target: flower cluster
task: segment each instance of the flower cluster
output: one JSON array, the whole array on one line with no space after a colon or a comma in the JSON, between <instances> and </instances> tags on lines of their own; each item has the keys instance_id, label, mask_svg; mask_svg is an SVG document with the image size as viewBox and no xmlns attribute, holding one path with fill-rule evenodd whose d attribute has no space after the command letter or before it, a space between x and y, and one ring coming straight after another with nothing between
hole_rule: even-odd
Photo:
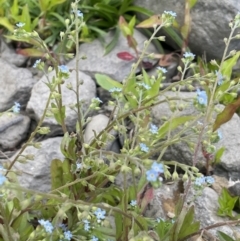
<instances>
[{"instance_id":1,"label":"flower cluster","mask_svg":"<svg viewBox=\"0 0 240 241\"><path fill-rule=\"evenodd\" d=\"M115 87L113 88L112 88L108 91L111 93L121 92L123 90L120 88Z\"/></svg>"},{"instance_id":2,"label":"flower cluster","mask_svg":"<svg viewBox=\"0 0 240 241\"><path fill-rule=\"evenodd\" d=\"M73 235L72 235L71 231L67 230L69 231L65 231L64 234L64 239L68 240L69 241L70 241Z\"/></svg>"},{"instance_id":3,"label":"flower cluster","mask_svg":"<svg viewBox=\"0 0 240 241\"><path fill-rule=\"evenodd\" d=\"M69 74L69 70L67 66L65 65L60 65L62 66L58 66L60 72L64 74Z\"/></svg>"},{"instance_id":4,"label":"flower cluster","mask_svg":"<svg viewBox=\"0 0 240 241\"><path fill-rule=\"evenodd\" d=\"M201 186L205 184L209 184L210 185L214 183L214 178L211 176L204 176L196 178L195 183L196 186Z\"/></svg>"},{"instance_id":5,"label":"flower cluster","mask_svg":"<svg viewBox=\"0 0 240 241\"><path fill-rule=\"evenodd\" d=\"M164 11L164 14L168 15L174 18L178 15L174 12L172 11Z\"/></svg>"},{"instance_id":6,"label":"flower cluster","mask_svg":"<svg viewBox=\"0 0 240 241\"><path fill-rule=\"evenodd\" d=\"M167 69L163 67L158 66L157 69L158 70L163 73L165 73L163 74L167 73Z\"/></svg>"},{"instance_id":7,"label":"flower cluster","mask_svg":"<svg viewBox=\"0 0 240 241\"><path fill-rule=\"evenodd\" d=\"M157 181L158 177L159 179L159 174L164 173L164 168L162 164L161 163L157 163L156 160L152 165L150 170L149 170L146 172L147 180L151 182L153 182Z\"/></svg>"},{"instance_id":8,"label":"flower cluster","mask_svg":"<svg viewBox=\"0 0 240 241\"><path fill-rule=\"evenodd\" d=\"M221 73L220 72L216 70L215 73L217 77L217 79L218 85L222 85L223 81L223 77Z\"/></svg>"},{"instance_id":9,"label":"flower cluster","mask_svg":"<svg viewBox=\"0 0 240 241\"><path fill-rule=\"evenodd\" d=\"M130 204L132 207L136 207L137 205L137 201L135 200L131 200Z\"/></svg>"},{"instance_id":10,"label":"flower cluster","mask_svg":"<svg viewBox=\"0 0 240 241\"><path fill-rule=\"evenodd\" d=\"M148 85L144 83L138 83L138 86L140 86L146 89L147 90L151 89L152 88Z\"/></svg>"},{"instance_id":11,"label":"flower cluster","mask_svg":"<svg viewBox=\"0 0 240 241\"><path fill-rule=\"evenodd\" d=\"M21 28L25 26L25 23L20 22L15 25L19 28Z\"/></svg>"},{"instance_id":12,"label":"flower cluster","mask_svg":"<svg viewBox=\"0 0 240 241\"><path fill-rule=\"evenodd\" d=\"M85 231L89 231L91 227L90 226L89 224L91 223L87 220L85 218L83 221L84 225L84 229Z\"/></svg>"},{"instance_id":13,"label":"flower cluster","mask_svg":"<svg viewBox=\"0 0 240 241\"><path fill-rule=\"evenodd\" d=\"M42 225L47 233L52 233L52 232L54 228L50 221L42 219L38 221L40 225Z\"/></svg>"}]
</instances>

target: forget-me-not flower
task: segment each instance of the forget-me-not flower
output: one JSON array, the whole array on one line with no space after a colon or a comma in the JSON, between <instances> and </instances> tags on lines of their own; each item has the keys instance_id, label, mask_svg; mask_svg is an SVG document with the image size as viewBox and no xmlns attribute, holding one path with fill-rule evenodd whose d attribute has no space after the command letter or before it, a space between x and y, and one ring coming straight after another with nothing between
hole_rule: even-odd
<instances>
[{"instance_id":1,"label":"forget-me-not flower","mask_svg":"<svg viewBox=\"0 0 240 241\"><path fill-rule=\"evenodd\" d=\"M170 16L175 18L177 15L175 12L171 11L164 11L164 14L169 15L170 15Z\"/></svg>"},{"instance_id":2,"label":"forget-me-not flower","mask_svg":"<svg viewBox=\"0 0 240 241\"><path fill-rule=\"evenodd\" d=\"M153 182L157 181L157 179L159 175L157 172L152 169L151 169L147 171L146 174L147 179L149 182Z\"/></svg>"},{"instance_id":3,"label":"forget-me-not flower","mask_svg":"<svg viewBox=\"0 0 240 241\"><path fill-rule=\"evenodd\" d=\"M150 124L150 132L153 134L157 134L158 132L158 127L155 125L154 124Z\"/></svg>"},{"instance_id":4,"label":"forget-me-not flower","mask_svg":"<svg viewBox=\"0 0 240 241\"><path fill-rule=\"evenodd\" d=\"M167 73L167 69L163 67L158 66L157 69L163 73Z\"/></svg>"},{"instance_id":5,"label":"forget-me-not flower","mask_svg":"<svg viewBox=\"0 0 240 241\"><path fill-rule=\"evenodd\" d=\"M96 236L92 236L92 237L91 241L98 241L99 240Z\"/></svg>"},{"instance_id":6,"label":"forget-me-not flower","mask_svg":"<svg viewBox=\"0 0 240 241\"><path fill-rule=\"evenodd\" d=\"M115 87L108 90L110 91L108 92L112 93L117 92L121 92L123 90L120 88Z\"/></svg>"},{"instance_id":7,"label":"forget-me-not flower","mask_svg":"<svg viewBox=\"0 0 240 241\"><path fill-rule=\"evenodd\" d=\"M208 102L208 98L206 92L204 91L200 91L202 90L197 89L197 100L199 104L204 105L206 106Z\"/></svg>"},{"instance_id":8,"label":"forget-me-not flower","mask_svg":"<svg viewBox=\"0 0 240 241\"><path fill-rule=\"evenodd\" d=\"M99 222L102 218L102 220L106 218L105 217L106 211L101 209L102 208L98 208L94 213Z\"/></svg>"},{"instance_id":9,"label":"forget-me-not flower","mask_svg":"<svg viewBox=\"0 0 240 241\"><path fill-rule=\"evenodd\" d=\"M14 113L19 113L21 105L17 102L14 102L14 107L13 105L12 109Z\"/></svg>"},{"instance_id":10,"label":"forget-me-not flower","mask_svg":"<svg viewBox=\"0 0 240 241\"><path fill-rule=\"evenodd\" d=\"M38 221L40 225L42 225L47 233L52 233L52 232L54 228L50 221L42 219Z\"/></svg>"},{"instance_id":11,"label":"forget-me-not flower","mask_svg":"<svg viewBox=\"0 0 240 241\"><path fill-rule=\"evenodd\" d=\"M20 22L15 25L19 28L23 28L21 27L25 26L25 23Z\"/></svg>"},{"instance_id":12,"label":"forget-me-not flower","mask_svg":"<svg viewBox=\"0 0 240 241\"><path fill-rule=\"evenodd\" d=\"M69 231L65 231L64 233L64 237L65 239L70 241L73 235L72 235L71 231L67 230Z\"/></svg>"},{"instance_id":13,"label":"forget-me-not flower","mask_svg":"<svg viewBox=\"0 0 240 241\"><path fill-rule=\"evenodd\" d=\"M158 173L164 173L164 168L162 164L161 163L157 163L155 160L151 167L151 169Z\"/></svg>"},{"instance_id":14,"label":"forget-me-not flower","mask_svg":"<svg viewBox=\"0 0 240 241\"><path fill-rule=\"evenodd\" d=\"M69 70L67 66L66 65L62 65L57 67L59 68L59 69L61 73L68 74L69 72Z\"/></svg>"},{"instance_id":15,"label":"forget-me-not flower","mask_svg":"<svg viewBox=\"0 0 240 241\"><path fill-rule=\"evenodd\" d=\"M143 87L147 90L151 89L152 88L148 85L144 83L138 83L138 86L142 86Z\"/></svg>"},{"instance_id":16,"label":"forget-me-not flower","mask_svg":"<svg viewBox=\"0 0 240 241\"><path fill-rule=\"evenodd\" d=\"M134 207L137 205L137 201L135 200L131 200L130 204L133 208Z\"/></svg>"},{"instance_id":17,"label":"forget-me-not flower","mask_svg":"<svg viewBox=\"0 0 240 241\"><path fill-rule=\"evenodd\" d=\"M88 220L84 219L83 221L84 225L84 229L85 231L89 231L90 229L90 224L89 226L90 222Z\"/></svg>"},{"instance_id":18,"label":"forget-me-not flower","mask_svg":"<svg viewBox=\"0 0 240 241\"><path fill-rule=\"evenodd\" d=\"M188 58L194 58L195 56L193 53L189 52L185 52L183 55L183 57Z\"/></svg>"},{"instance_id":19,"label":"forget-me-not flower","mask_svg":"<svg viewBox=\"0 0 240 241\"><path fill-rule=\"evenodd\" d=\"M146 152L150 151L149 150L149 147L146 146L146 144L142 143L139 144L140 146L141 151Z\"/></svg>"},{"instance_id":20,"label":"forget-me-not flower","mask_svg":"<svg viewBox=\"0 0 240 241\"><path fill-rule=\"evenodd\" d=\"M39 60L36 60L33 66L33 68L35 68L41 63L41 59L37 59Z\"/></svg>"}]
</instances>

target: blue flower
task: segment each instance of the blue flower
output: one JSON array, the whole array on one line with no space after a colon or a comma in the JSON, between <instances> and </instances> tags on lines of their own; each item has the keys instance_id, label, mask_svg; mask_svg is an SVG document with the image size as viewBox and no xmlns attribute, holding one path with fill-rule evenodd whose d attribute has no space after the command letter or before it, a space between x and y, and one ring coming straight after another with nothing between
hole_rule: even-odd
<instances>
[{"instance_id":1,"label":"blue flower","mask_svg":"<svg viewBox=\"0 0 240 241\"><path fill-rule=\"evenodd\" d=\"M198 177L197 179L196 177L195 184L195 185L199 186L203 186L201 185L205 184L205 178L203 177Z\"/></svg>"},{"instance_id":2,"label":"blue flower","mask_svg":"<svg viewBox=\"0 0 240 241\"><path fill-rule=\"evenodd\" d=\"M42 225L47 233L52 233L52 232L54 228L52 224L47 220L42 219L38 221L40 225Z\"/></svg>"},{"instance_id":3,"label":"blue flower","mask_svg":"<svg viewBox=\"0 0 240 241\"><path fill-rule=\"evenodd\" d=\"M67 229L66 225L62 223L58 225L63 231L66 231Z\"/></svg>"},{"instance_id":4,"label":"blue flower","mask_svg":"<svg viewBox=\"0 0 240 241\"><path fill-rule=\"evenodd\" d=\"M16 24L17 27L21 28L26 25L25 24L25 23L20 22Z\"/></svg>"},{"instance_id":5,"label":"blue flower","mask_svg":"<svg viewBox=\"0 0 240 241\"><path fill-rule=\"evenodd\" d=\"M96 97L91 100L95 101L99 103L102 103L102 99L101 101L98 97Z\"/></svg>"},{"instance_id":6,"label":"blue flower","mask_svg":"<svg viewBox=\"0 0 240 241\"><path fill-rule=\"evenodd\" d=\"M155 170L151 169L146 172L147 180L150 182L155 182L157 179L159 175Z\"/></svg>"},{"instance_id":7,"label":"blue flower","mask_svg":"<svg viewBox=\"0 0 240 241\"><path fill-rule=\"evenodd\" d=\"M84 225L84 229L85 231L89 231L90 229L90 224L89 226L90 222L89 221L85 219L86 220L83 220Z\"/></svg>"},{"instance_id":8,"label":"blue flower","mask_svg":"<svg viewBox=\"0 0 240 241\"><path fill-rule=\"evenodd\" d=\"M0 186L4 184L3 183L6 181L6 177L0 174Z\"/></svg>"},{"instance_id":9,"label":"blue flower","mask_svg":"<svg viewBox=\"0 0 240 241\"><path fill-rule=\"evenodd\" d=\"M146 152L150 151L149 150L149 147L146 146L146 144L142 143L139 144L140 146L141 151Z\"/></svg>"},{"instance_id":10,"label":"blue flower","mask_svg":"<svg viewBox=\"0 0 240 241\"><path fill-rule=\"evenodd\" d=\"M156 161L152 164L151 169L151 170L155 171L157 173L164 173L164 169L162 164L161 163L157 163Z\"/></svg>"},{"instance_id":11,"label":"blue flower","mask_svg":"<svg viewBox=\"0 0 240 241\"><path fill-rule=\"evenodd\" d=\"M13 105L12 109L14 113L19 113L21 105L17 102L14 102L14 107Z\"/></svg>"},{"instance_id":12,"label":"blue flower","mask_svg":"<svg viewBox=\"0 0 240 241\"><path fill-rule=\"evenodd\" d=\"M138 85L143 87L147 90L151 89L152 88L148 85L144 83L138 83Z\"/></svg>"},{"instance_id":13,"label":"blue flower","mask_svg":"<svg viewBox=\"0 0 240 241\"><path fill-rule=\"evenodd\" d=\"M39 60L36 60L33 66L33 68L35 68L41 63L41 59L37 59Z\"/></svg>"},{"instance_id":14,"label":"blue flower","mask_svg":"<svg viewBox=\"0 0 240 241\"><path fill-rule=\"evenodd\" d=\"M91 241L98 241L99 239L97 237L93 236L92 237Z\"/></svg>"},{"instance_id":15,"label":"blue flower","mask_svg":"<svg viewBox=\"0 0 240 241\"><path fill-rule=\"evenodd\" d=\"M217 131L217 132L219 140L223 139L222 138L222 134L220 130Z\"/></svg>"},{"instance_id":16,"label":"blue flower","mask_svg":"<svg viewBox=\"0 0 240 241\"><path fill-rule=\"evenodd\" d=\"M194 58L196 56L192 53L190 52L186 52L182 55L186 58Z\"/></svg>"},{"instance_id":17,"label":"blue flower","mask_svg":"<svg viewBox=\"0 0 240 241\"><path fill-rule=\"evenodd\" d=\"M120 88L115 87L113 88L112 88L108 91L111 93L117 92L121 92L123 90Z\"/></svg>"},{"instance_id":18,"label":"blue flower","mask_svg":"<svg viewBox=\"0 0 240 241\"><path fill-rule=\"evenodd\" d=\"M159 70L163 73L167 73L167 69L159 66L156 68Z\"/></svg>"},{"instance_id":19,"label":"blue flower","mask_svg":"<svg viewBox=\"0 0 240 241\"><path fill-rule=\"evenodd\" d=\"M205 178L205 182L208 184L213 184L215 181L213 177L211 176L206 176Z\"/></svg>"},{"instance_id":20,"label":"blue flower","mask_svg":"<svg viewBox=\"0 0 240 241\"><path fill-rule=\"evenodd\" d=\"M199 104L204 105L206 106L208 101L208 99L207 95L205 91L200 91L198 88L197 91L197 99Z\"/></svg>"},{"instance_id":21,"label":"blue flower","mask_svg":"<svg viewBox=\"0 0 240 241\"><path fill-rule=\"evenodd\" d=\"M59 69L61 73L68 74L69 72L69 70L67 66L66 65L62 65L57 67L59 68Z\"/></svg>"},{"instance_id":22,"label":"blue flower","mask_svg":"<svg viewBox=\"0 0 240 241\"><path fill-rule=\"evenodd\" d=\"M83 17L83 13L79 10L77 10L77 16L79 17Z\"/></svg>"},{"instance_id":23,"label":"blue flower","mask_svg":"<svg viewBox=\"0 0 240 241\"><path fill-rule=\"evenodd\" d=\"M99 222L101 219L105 219L105 217L106 211L101 209L102 208L98 208L94 213L96 216Z\"/></svg>"},{"instance_id":24,"label":"blue flower","mask_svg":"<svg viewBox=\"0 0 240 241\"><path fill-rule=\"evenodd\" d=\"M82 167L82 163L77 163L77 165L76 163L77 169L81 169Z\"/></svg>"},{"instance_id":25,"label":"blue flower","mask_svg":"<svg viewBox=\"0 0 240 241\"><path fill-rule=\"evenodd\" d=\"M71 231L67 230L69 231L65 231L64 234L64 238L70 241L73 235L72 235Z\"/></svg>"},{"instance_id":26,"label":"blue flower","mask_svg":"<svg viewBox=\"0 0 240 241\"><path fill-rule=\"evenodd\" d=\"M220 72L216 70L215 72L217 76L218 85L222 85L223 81L223 77L221 73Z\"/></svg>"},{"instance_id":27,"label":"blue flower","mask_svg":"<svg viewBox=\"0 0 240 241\"><path fill-rule=\"evenodd\" d=\"M158 132L158 127L155 125L154 124L150 124L150 132L153 134L157 134Z\"/></svg>"},{"instance_id":28,"label":"blue flower","mask_svg":"<svg viewBox=\"0 0 240 241\"><path fill-rule=\"evenodd\" d=\"M130 204L133 208L134 207L137 205L137 201L135 200L131 200Z\"/></svg>"},{"instance_id":29,"label":"blue flower","mask_svg":"<svg viewBox=\"0 0 240 241\"><path fill-rule=\"evenodd\" d=\"M171 11L164 11L164 14L170 15L170 16L175 18L177 15L175 12Z\"/></svg>"}]
</instances>

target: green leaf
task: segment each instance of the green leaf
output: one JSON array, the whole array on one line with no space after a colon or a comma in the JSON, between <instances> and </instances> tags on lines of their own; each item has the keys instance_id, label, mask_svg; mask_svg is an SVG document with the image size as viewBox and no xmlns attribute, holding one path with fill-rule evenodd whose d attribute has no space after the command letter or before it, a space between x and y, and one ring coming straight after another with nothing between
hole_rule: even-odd
<instances>
[{"instance_id":1,"label":"green leaf","mask_svg":"<svg viewBox=\"0 0 240 241\"><path fill-rule=\"evenodd\" d=\"M152 28L154 24L155 25L161 25L162 21L161 20L161 16L159 15L154 15L149 18L145 20L137 25L135 26L138 28Z\"/></svg>"},{"instance_id":2,"label":"green leaf","mask_svg":"<svg viewBox=\"0 0 240 241\"><path fill-rule=\"evenodd\" d=\"M194 7L198 0L188 0L189 6L190 4L190 9Z\"/></svg>"},{"instance_id":3,"label":"green leaf","mask_svg":"<svg viewBox=\"0 0 240 241\"><path fill-rule=\"evenodd\" d=\"M216 164L220 163L221 159L222 156L225 150L225 147L221 147L220 150L219 148L215 155L214 162L214 164Z\"/></svg>"},{"instance_id":4,"label":"green leaf","mask_svg":"<svg viewBox=\"0 0 240 241\"><path fill-rule=\"evenodd\" d=\"M62 186L63 184L63 174L62 165L62 161L61 161L57 159L53 159L51 163L51 190L54 190Z\"/></svg>"},{"instance_id":5,"label":"green leaf","mask_svg":"<svg viewBox=\"0 0 240 241\"><path fill-rule=\"evenodd\" d=\"M11 14L15 16L17 16L19 12L19 9L18 0L14 0L12 4L12 7L10 9Z\"/></svg>"},{"instance_id":6,"label":"green leaf","mask_svg":"<svg viewBox=\"0 0 240 241\"><path fill-rule=\"evenodd\" d=\"M37 49L33 48L23 48L25 49L21 49L17 50L17 53L28 57L42 57L46 54L45 53Z\"/></svg>"},{"instance_id":7,"label":"green leaf","mask_svg":"<svg viewBox=\"0 0 240 241\"><path fill-rule=\"evenodd\" d=\"M235 241L235 240L231 238L231 237L224 233L220 231L217 231L217 234L220 241Z\"/></svg>"},{"instance_id":8,"label":"green leaf","mask_svg":"<svg viewBox=\"0 0 240 241\"><path fill-rule=\"evenodd\" d=\"M119 238L121 238L123 231L123 218L121 214L117 213L115 213L115 217L116 231L116 240L122 240Z\"/></svg>"},{"instance_id":9,"label":"green leaf","mask_svg":"<svg viewBox=\"0 0 240 241\"><path fill-rule=\"evenodd\" d=\"M103 89L108 90L109 90L115 87L120 88L124 87L122 85L122 84L116 81L105 75L101 74L95 74L95 78L97 82Z\"/></svg>"},{"instance_id":10,"label":"green leaf","mask_svg":"<svg viewBox=\"0 0 240 241\"><path fill-rule=\"evenodd\" d=\"M194 116L181 116L183 117L178 117L171 119L170 120L165 122L159 129L157 136L159 139L164 138L167 133L171 130L171 131L175 129L186 122L194 119Z\"/></svg>"},{"instance_id":11,"label":"green leaf","mask_svg":"<svg viewBox=\"0 0 240 241\"><path fill-rule=\"evenodd\" d=\"M226 216L233 217L232 212L232 211L234 208L235 204L238 199L238 197L233 197L231 196L226 188L223 188L221 194L218 199L219 206L217 214L221 216Z\"/></svg>"},{"instance_id":12,"label":"green leaf","mask_svg":"<svg viewBox=\"0 0 240 241\"><path fill-rule=\"evenodd\" d=\"M110 42L110 43L107 44L104 49L104 56L111 52L117 44L118 42L119 37L120 33L120 32L119 28L116 28L115 31L113 38Z\"/></svg>"},{"instance_id":13,"label":"green leaf","mask_svg":"<svg viewBox=\"0 0 240 241\"><path fill-rule=\"evenodd\" d=\"M6 28L11 32L13 32L14 28L14 26L10 23L8 18L6 17L0 17L0 25L4 26Z\"/></svg>"},{"instance_id":14,"label":"green leaf","mask_svg":"<svg viewBox=\"0 0 240 241\"><path fill-rule=\"evenodd\" d=\"M223 76L228 78L229 79L231 78L232 72L233 67L235 66L240 55L240 51L238 51L234 56L224 61L221 72Z\"/></svg>"},{"instance_id":15,"label":"green leaf","mask_svg":"<svg viewBox=\"0 0 240 241\"><path fill-rule=\"evenodd\" d=\"M232 103L227 105L222 112L218 114L213 126L213 131L215 131L222 125L230 120L236 111L240 106L240 96L236 101Z\"/></svg>"},{"instance_id":16,"label":"green leaf","mask_svg":"<svg viewBox=\"0 0 240 241\"><path fill-rule=\"evenodd\" d=\"M178 234L178 240L181 239L183 239L189 235L190 235L198 231L200 226L200 222L194 222L194 206L191 206L186 214L184 218L184 220Z\"/></svg>"}]
</instances>

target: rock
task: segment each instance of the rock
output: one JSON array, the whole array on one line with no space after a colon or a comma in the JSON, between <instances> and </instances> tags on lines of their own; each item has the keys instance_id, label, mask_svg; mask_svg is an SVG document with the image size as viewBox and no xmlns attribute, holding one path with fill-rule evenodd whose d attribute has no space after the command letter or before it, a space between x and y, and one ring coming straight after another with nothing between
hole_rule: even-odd
<instances>
[{"instance_id":1,"label":"rock","mask_svg":"<svg viewBox=\"0 0 240 241\"><path fill-rule=\"evenodd\" d=\"M133 61L125 61L117 57L118 53L126 51L130 53L135 56L134 51L128 47L127 41L121 33L118 42L115 48L108 54L104 56L104 48L99 40L97 39L90 43L85 43L80 45L80 50L81 56L85 55L88 58L84 60L80 59L79 66L80 70L88 74L93 78L98 73L107 75L113 79L121 82L130 72ZM144 41L148 39L137 30L134 31L134 36L139 44L138 49L143 51L143 47ZM106 35L105 43L109 43L113 37L113 33L111 32ZM154 46L155 45L150 44L149 48L147 50L148 53L158 52ZM76 62L76 58L67 64L71 68L75 68ZM153 66L157 62L149 59L148 61L153 63Z\"/></svg>"},{"instance_id":2,"label":"rock","mask_svg":"<svg viewBox=\"0 0 240 241\"><path fill-rule=\"evenodd\" d=\"M191 26L191 30L188 42L188 46L194 54L201 56L206 55L208 60L215 59L221 59L225 48L224 38L228 38L230 33L229 23L235 16L240 10L240 2L237 0L220 0L212 1L198 0L196 4L191 11L192 22ZM135 0L133 4L143 7L152 11L156 14L162 14L165 10L172 11L177 13L177 17L176 19L180 26L183 26L185 13L185 2L176 0L170 1L146 0L147 1ZM240 42L236 40L233 40L230 46L229 50L236 49L237 51L240 47ZM167 37L166 43L170 44L174 41L169 41ZM172 45L176 48L176 43ZM144 15L143 19L147 19ZM162 31L159 35L163 35Z\"/></svg>"},{"instance_id":3,"label":"rock","mask_svg":"<svg viewBox=\"0 0 240 241\"><path fill-rule=\"evenodd\" d=\"M63 156L60 150L60 144L63 137L56 137L54 138L50 138L41 142L41 148L37 149L31 146L27 147L27 149L21 154L24 155L31 154L35 156L34 161L29 161L24 164L18 162L14 164L15 169L22 172L22 175L18 177L20 185L29 189L47 192L51 190L51 182L50 171L51 161L54 159L58 159L63 160ZM17 154L12 157L13 160Z\"/></svg>"},{"instance_id":4,"label":"rock","mask_svg":"<svg viewBox=\"0 0 240 241\"><path fill-rule=\"evenodd\" d=\"M19 143L25 139L28 133L28 129L30 125L30 117L19 114L9 113L5 113L2 115L0 115L0 147L1 151L11 150L12 149L16 148Z\"/></svg>"},{"instance_id":5,"label":"rock","mask_svg":"<svg viewBox=\"0 0 240 241\"><path fill-rule=\"evenodd\" d=\"M36 81L32 78L32 76L31 72L26 69L22 68L17 68L4 60L0 58L0 87L1 85L0 92L0 112L4 111L10 108L14 105L14 102L17 102L21 104L21 108L25 108L25 107L30 96L31 90Z\"/></svg>"},{"instance_id":6,"label":"rock","mask_svg":"<svg viewBox=\"0 0 240 241\"><path fill-rule=\"evenodd\" d=\"M106 116L102 114L99 114L91 118L91 120L87 125L85 129L84 136L84 141L89 144L95 138L95 134L97 136L100 132L106 128L109 122L109 118ZM105 146L104 149L113 151L119 153L120 147L119 143L118 143L117 139L115 139L117 134L116 131L112 130L111 132L110 130L110 135L112 135L113 139L108 141Z\"/></svg>"},{"instance_id":7,"label":"rock","mask_svg":"<svg viewBox=\"0 0 240 241\"><path fill-rule=\"evenodd\" d=\"M34 85L30 99L27 106L27 112L38 122L42 116L44 110L47 102L48 97L50 92L49 89L44 82L48 82L45 76L44 76ZM72 71L69 77L62 86L62 91L63 105L66 106L66 117L65 122L67 126L69 132L74 131L76 127L77 118L77 114L74 110L70 109L70 105L76 103L76 96L74 92L70 90L66 87L67 83L71 83L74 87L76 84L76 80L75 73L76 72ZM82 109L83 113L85 113L91 103L91 99L95 97L96 91L96 87L94 81L87 75L79 71L81 80L82 78L83 84L79 88L80 94L80 98L83 102ZM45 119L43 125L50 127L51 131L50 136L62 135L62 130L61 126L57 124L56 120L52 117ZM53 76L54 76L54 72L50 72L49 76L50 81Z\"/></svg>"},{"instance_id":8,"label":"rock","mask_svg":"<svg viewBox=\"0 0 240 241\"><path fill-rule=\"evenodd\" d=\"M16 53L14 49L11 49L1 38L0 41L0 48L1 58L8 62L10 64L12 64L19 67L23 65L26 62L27 58L27 57Z\"/></svg>"}]
</instances>

